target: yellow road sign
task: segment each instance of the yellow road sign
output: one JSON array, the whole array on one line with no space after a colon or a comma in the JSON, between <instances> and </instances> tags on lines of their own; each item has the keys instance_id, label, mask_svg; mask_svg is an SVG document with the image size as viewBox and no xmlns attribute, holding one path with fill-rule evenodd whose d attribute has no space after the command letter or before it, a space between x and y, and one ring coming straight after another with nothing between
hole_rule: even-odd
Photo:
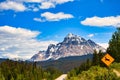
<instances>
[{"instance_id":1,"label":"yellow road sign","mask_svg":"<svg viewBox=\"0 0 120 80\"><path fill-rule=\"evenodd\" d=\"M107 53L108 54L104 54L106 55L100 60L108 66L110 66L110 65L114 60L114 58Z\"/></svg>"}]
</instances>

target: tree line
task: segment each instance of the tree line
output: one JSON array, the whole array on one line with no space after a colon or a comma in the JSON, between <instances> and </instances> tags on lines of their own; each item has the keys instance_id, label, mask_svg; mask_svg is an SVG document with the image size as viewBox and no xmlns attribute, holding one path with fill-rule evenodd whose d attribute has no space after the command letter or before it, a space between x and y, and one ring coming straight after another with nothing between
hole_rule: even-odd
<instances>
[{"instance_id":1,"label":"tree line","mask_svg":"<svg viewBox=\"0 0 120 80\"><path fill-rule=\"evenodd\" d=\"M3 62L0 64L0 80L53 80L62 74L60 71L54 68L50 67L46 69L42 69L39 65L38 67L35 61L34 63L19 61L20 62L16 61L7 60Z\"/></svg>"}]
</instances>

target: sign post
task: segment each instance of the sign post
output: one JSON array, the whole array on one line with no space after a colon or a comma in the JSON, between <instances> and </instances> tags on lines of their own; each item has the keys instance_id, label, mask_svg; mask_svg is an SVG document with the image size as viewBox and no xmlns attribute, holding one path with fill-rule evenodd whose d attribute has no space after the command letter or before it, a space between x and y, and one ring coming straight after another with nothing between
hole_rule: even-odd
<instances>
[{"instance_id":1,"label":"sign post","mask_svg":"<svg viewBox=\"0 0 120 80\"><path fill-rule=\"evenodd\" d=\"M114 60L114 58L107 53L106 55L105 53L105 55L101 60L103 63L109 67L110 65Z\"/></svg>"},{"instance_id":2,"label":"sign post","mask_svg":"<svg viewBox=\"0 0 120 80\"><path fill-rule=\"evenodd\" d=\"M109 76L110 68L109 69L110 64L114 61L114 58L107 53L108 54L104 54L106 55L100 60L108 67L108 74ZM107 77L104 79L107 80Z\"/></svg>"}]
</instances>

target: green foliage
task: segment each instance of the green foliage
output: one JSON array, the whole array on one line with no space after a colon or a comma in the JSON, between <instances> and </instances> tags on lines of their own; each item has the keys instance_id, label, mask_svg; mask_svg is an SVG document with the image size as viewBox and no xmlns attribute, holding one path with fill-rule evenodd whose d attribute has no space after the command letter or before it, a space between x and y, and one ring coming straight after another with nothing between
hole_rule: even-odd
<instances>
[{"instance_id":1,"label":"green foliage","mask_svg":"<svg viewBox=\"0 0 120 80\"><path fill-rule=\"evenodd\" d=\"M112 38L109 42L109 46L107 50L107 51L111 56L115 58L115 62L120 62L120 52L119 54L120 46L120 28L117 28L117 30L112 36Z\"/></svg>"},{"instance_id":2,"label":"green foliage","mask_svg":"<svg viewBox=\"0 0 120 80\"><path fill-rule=\"evenodd\" d=\"M120 63L113 63L110 67L109 69L107 66L107 69L105 65L101 60L101 58L106 54L100 51L98 53L95 49L93 56L92 62L89 60L88 60L84 63L80 65L81 66L72 70L68 73L67 80L120 80L120 77L116 77L118 76L113 72L113 68L114 69L120 72Z\"/></svg>"},{"instance_id":3,"label":"green foliage","mask_svg":"<svg viewBox=\"0 0 120 80\"><path fill-rule=\"evenodd\" d=\"M35 63L21 62L20 62L8 60L6 61L1 63L0 66L0 80L42 80L44 79L49 80L53 80L62 74L61 73L61 72L54 68L42 69L41 67L37 66L37 65L36 61Z\"/></svg>"},{"instance_id":4,"label":"green foliage","mask_svg":"<svg viewBox=\"0 0 120 80\"><path fill-rule=\"evenodd\" d=\"M111 64L110 68L115 69L120 72L120 63L113 62L115 63Z\"/></svg>"},{"instance_id":5,"label":"green foliage","mask_svg":"<svg viewBox=\"0 0 120 80\"><path fill-rule=\"evenodd\" d=\"M94 66L92 67L88 70L87 71L83 71L77 76L73 76L68 79L69 80L119 80L119 79L112 70L113 69L108 69L104 67L105 68L98 66Z\"/></svg>"},{"instance_id":6,"label":"green foliage","mask_svg":"<svg viewBox=\"0 0 120 80\"><path fill-rule=\"evenodd\" d=\"M101 51L101 49L98 53L95 49L93 55L92 64L93 66L97 65L101 66L105 66L103 62L101 61L102 57L106 54Z\"/></svg>"},{"instance_id":7,"label":"green foliage","mask_svg":"<svg viewBox=\"0 0 120 80\"><path fill-rule=\"evenodd\" d=\"M87 58L86 62L81 64L80 67L79 67L72 69L70 72L69 71L67 76L68 80L72 78L75 78L75 79L72 80L76 80L75 75L76 76L78 76L82 71L86 71L87 70L92 66L92 62L88 59Z\"/></svg>"},{"instance_id":8,"label":"green foliage","mask_svg":"<svg viewBox=\"0 0 120 80\"><path fill-rule=\"evenodd\" d=\"M47 75L47 79L52 80L53 80L57 77L55 76L60 76L61 72L52 67L49 67L44 71L48 73Z\"/></svg>"}]
</instances>

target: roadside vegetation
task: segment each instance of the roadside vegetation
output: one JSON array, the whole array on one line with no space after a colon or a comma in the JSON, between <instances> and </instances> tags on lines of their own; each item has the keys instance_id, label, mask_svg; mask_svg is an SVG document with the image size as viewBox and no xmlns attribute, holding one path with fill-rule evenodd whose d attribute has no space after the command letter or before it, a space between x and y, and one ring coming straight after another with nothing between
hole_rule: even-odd
<instances>
[{"instance_id":1,"label":"roadside vegetation","mask_svg":"<svg viewBox=\"0 0 120 80\"><path fill-rule=\"evenodd\" d=\"M96 49L93 54L93 58L92 61L88 60L80 66L71 70L72 71L68 72L67 80L120 80L120 52L119 54L120 50L120 28L117 28L117 31L114 33L113 34L111 40L109 42L109 46L106 51L104 54L102 51L97 52ZM108 68L101 60L101 59L105 54L105 53L109 53L115 60L113 64L111 64Z\"/></svg>"}]
</instances>

